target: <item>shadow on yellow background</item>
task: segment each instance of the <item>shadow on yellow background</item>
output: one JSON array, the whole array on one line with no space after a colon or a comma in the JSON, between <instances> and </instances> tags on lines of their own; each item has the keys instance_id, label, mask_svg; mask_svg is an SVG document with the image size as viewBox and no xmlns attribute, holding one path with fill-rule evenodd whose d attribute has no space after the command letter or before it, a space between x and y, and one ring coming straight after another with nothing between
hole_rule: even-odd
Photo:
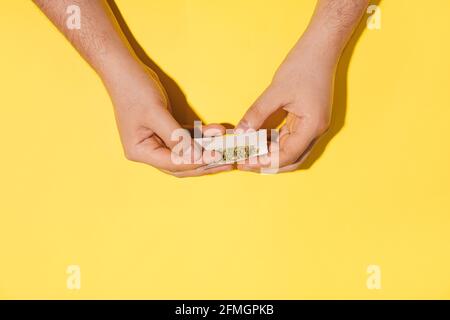
<instances>
[{"instance_id":1,"label":"shadow on yellow background","mask_svg":"<svg viewBox=\"0 0 450 320\"><path fill-rule=\"evenodd\" d=\"M311 167L313 163L319 159L325 150L328 144L339 132L344 126L347 109L348 83L348 71L352 56L355 48L366 28L365 20L363 20L358 26L346 47L341 57L336 74L335 83L335 87L333 103L332 119L330 127L326 134L317 141L307 159L301 165L300 169L307 169ZM382 0L372 0L369 4L378 6Z\"/></svg>"},{"instance_id":2,"label":"shadow on yellow background","mask_svg":"<svg viewBox=\"0 0 450 320\"><path fill-rule=\"evenodd\" d=\"M2 41L0 56L0 143L2 152L0 160L0 298L32 298L265 299L351 298L370 299L415 298L450 298L450 126L450 98L448 88L450 82L449 1L385 0L378 2L382 11L381 30L365 30L365 17L345 51L338 68L331 130L318 143L301 171L280 175L260 175L236 171L193 179L178 180L150 167L124 160L110 100L99 78L31 1L4 1L0 16L0 34ZM232 0L224 2L205 0L174 0L168 1L114 0L124 16L121 23L140 58L158 73L171 98L177 120L187 124L198 118L207 123L224 121L234 124L268 84L281 61L306 27L316 0ZM67 289L68 266L81 267L81 290ZM380 266L382 288L373 290L367 287L369 267ZM134 40L123 19L143 47Z\"/></svg>"},{"instance_id":3,"label":"shadow on yellow background","mask_svg":"<svg viewBox=\"0 0 450 320\"><path fill-rule=\"evenodd\" d=\"M301 166L300 169L308 169L318 160L325 150L327 145L340 130L344 128L347 104L348 78L347 78L348 70L354 50L359 40L366 28L365 21L358 25L358 26L346 47L340 59L336 74L332 121L329 129L326 134L322 137L312 146L312 150L308 157ZM115 1L113 0L108 0L111 9L127 39L141 61L157 73L169 96L171 103L174 116L180 124L191 126L195 120L200 120L203 124L204 122L187 100L185 94L176 81L170 76L152 59L148 55L143 47L138 42L123 17ZM261 127L269 129L279 127L284 120L286 112L282 110L277 110ZM371 5L380 5L381 0L372 0ZM234 125L227 123L221 123L226 127L230 128Z\"/></svg>"},{"instance_id":4,"label":"shadow on yellow background","mask_svg":"<svg viewBox=\"0 0 450 320\"><path fill-rule=\"evenodd\" d=\"M109 5L123 32L131 46L141 61L156 73L168 94L172 109L173 114L175 118L180 124L190 126L197 120L204 122L188 102L185 94L176 81L165 72L155 61L150 58L144 49L138 42L131 31L123 17L115 1L113 0L108 0Z\"/></svg>"}]
</instances>

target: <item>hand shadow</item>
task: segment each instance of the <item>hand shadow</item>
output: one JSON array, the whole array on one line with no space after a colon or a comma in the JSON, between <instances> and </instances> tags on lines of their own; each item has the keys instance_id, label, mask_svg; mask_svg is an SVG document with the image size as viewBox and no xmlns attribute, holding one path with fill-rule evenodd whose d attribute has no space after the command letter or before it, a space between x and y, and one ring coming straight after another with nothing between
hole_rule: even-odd
<instances>
[{"instance_id":1,"label":"hand shadow","mask_svg":"<svg viewBox=\"0 0 450 320\"><path fill-rule=\"evenodd\" d=\"M359 40L366 29L366 22L368 17L366 12L345 49L340 59L336 72L332 115L331 124L327 133L318 140L316 144L312 147L311 152L302 164L300 165L299 170L308 169L319 159L325 150L327 145L340 130L344 127L347 108L348 86L348 68L355 48ZM371 0L369 5L379 5L382 0Z\"/></svg>"},{"instance_id":2,"label":"hand shadow","mask_svg":"<svg viewBox=\"0 0 450 320\"><path fill-rule=\"evenodd\" d=\"M114 0L107 0L108 3L122 31L133 49L140 60L157 74L168 95L172 109L172 113L177 122L181 125L193 126L195 120L203 121L188 102L184 93L177 83L166 73L150 58L131 32Z\"/></svg>"},{"instance_id":3,"label":"hand shadow","mask_svg":"<svg viewBox=\"0 0 450 320\"><path fill-rule=\"evenodd\" d=\"M326 134L319 139L312 149L310 154L301 165L298 169L309 169L322 155L328 144L339 131L344 127L347 108L348 84L348 68L355 48L366 28L367 13L362 19L345 49L340 59L336 72L333 105L333 113L330 127ZM125 21L121 13L114 0L107 0L110 7L120 27L139 59L156 73L167 92L170 100L174 117L181 125L193 125L195 120L203 121L188 102L184 93L177 83L158 66L147 54L137 41ZM286 113L282 110L277 112L267 119L262 128L277 128L284 120ZM383 0L371 0L369 5L378 5ZM227 123L222 124L227 128L232 128L233 126Z\"/></svg>"}]
</instances>

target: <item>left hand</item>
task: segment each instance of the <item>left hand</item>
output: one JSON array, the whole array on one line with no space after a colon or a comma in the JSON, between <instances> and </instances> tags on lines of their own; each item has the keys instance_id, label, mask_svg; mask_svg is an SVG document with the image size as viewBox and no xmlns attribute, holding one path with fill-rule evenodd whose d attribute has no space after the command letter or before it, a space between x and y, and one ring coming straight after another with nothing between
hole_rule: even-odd
<instances>
[{"instance_id":1,"label":"left hand","mask_svg":"<svg viewBox=\"0 0 450 320\"><path fill-rule=\"evenodd\" d=\"M270 85L247 111L236 128L245 130L250 129L258 130L270 115L281 108L287 111L286 123L280 129L278 141L272 141L270 148L270 155L265 157L265 164L260 161L255 164L248 163L238 164L238 169L242 170L260 172L261 168L277 166L278 172L292 171L297 169L307 155L315 141L326 132L329 126L331 117L334 77L338 58L326 52L327 48L322 49L317 45L306 40L300 40L277 71ZM267 159L275 159L274 155L279 160L278 164L267 164Z\"/></svg>"}]
</instances>

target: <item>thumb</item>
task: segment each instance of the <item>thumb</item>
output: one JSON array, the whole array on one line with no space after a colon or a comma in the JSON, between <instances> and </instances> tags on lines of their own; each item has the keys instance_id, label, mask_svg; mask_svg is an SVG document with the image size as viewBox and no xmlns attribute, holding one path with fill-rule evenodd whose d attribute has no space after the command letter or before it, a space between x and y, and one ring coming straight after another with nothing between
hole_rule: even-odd
<instances>
[{"instance_id":1,"label":"thumb","mask_svg":"<svg viewBox=\"0 0 450 320\"><path fill-rule=\"evenodd\" d=\"M253 104L247 111L236 127L236 129L246 130L251 129L258 130L264 123L267 118L278 109L282 107L276 94L273 90L266 90Z\"/></svg>"}]
</instances>

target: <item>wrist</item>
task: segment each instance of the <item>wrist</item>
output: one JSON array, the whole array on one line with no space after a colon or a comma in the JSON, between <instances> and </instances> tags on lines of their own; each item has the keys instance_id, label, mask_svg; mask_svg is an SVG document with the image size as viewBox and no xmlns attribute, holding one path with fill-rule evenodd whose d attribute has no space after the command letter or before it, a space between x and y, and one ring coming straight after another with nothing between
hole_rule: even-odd
<instances>
[{"instance_id":1,"label":"wrist","mask_svg":"<svg viewBox=\"0 0 450 320\"><path fill-rule=\"evenodd\" d=\"M322 33L313 31L309 29L303 35L289 53L285 60L276 73L287 74L305 73L305 70L315 73L328 73L332 74L337 66L341 52L340 47Z\"/></svg>"},{"instance_id":2,"label":"wrist","mask_svg":"<svg viewBox=\"0 0 450 320\"><path fill-rule=\"evenodd\" d=\"M346 41L341 34L334 33L319 25L310 25L296 45L302 51L309 51L311 55L314 55L324 63L331 65L337 64L344 48L346 44Z\"/></svg>"}]
</instances>

